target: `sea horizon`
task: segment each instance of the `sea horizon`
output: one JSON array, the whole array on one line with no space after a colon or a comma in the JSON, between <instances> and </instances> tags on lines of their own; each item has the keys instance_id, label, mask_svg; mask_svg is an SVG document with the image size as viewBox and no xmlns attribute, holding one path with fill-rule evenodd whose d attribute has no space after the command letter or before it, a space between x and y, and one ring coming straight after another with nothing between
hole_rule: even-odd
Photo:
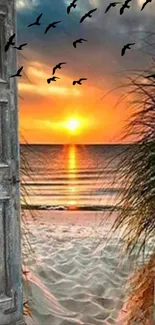
<instances>
[{"instance_id":1,"label":"sea horizon","mask_svg":"<svg viewBox=\"0 0 155 325\"><path fill-rule=\"evenodd\" d=\"M64 145L69 146L128 146L136 144L134 143L20 143L20 147L21 145L24 146L44 146L42 145L47 146L66 146Z\"/></svg>"}]
</instances>

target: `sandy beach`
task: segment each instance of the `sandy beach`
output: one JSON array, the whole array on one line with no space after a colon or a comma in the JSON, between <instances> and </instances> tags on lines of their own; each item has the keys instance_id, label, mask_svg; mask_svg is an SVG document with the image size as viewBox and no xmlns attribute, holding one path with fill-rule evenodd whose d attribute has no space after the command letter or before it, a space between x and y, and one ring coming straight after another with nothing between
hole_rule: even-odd
<instances>
[{"instance_id":1,"label":"sandy beach","mask_svg":"<svg viewBox=\"0 0 155 325\"><path fill-rule=\"evenodd\" d=\"M25 229L25 234L29 234L31 245L34 252L30 254L28 250L28 246L24 247L24 258L25 264L24 269L29 271L24 275L25 300L31 299L29 303L32 311L33 319L27 317L27 324L49 325L53 324L64 325L80 324L87 325L103 325L118 324L118 315L122 307L124 301L125 285L126 280L130 271L130 262L126 257L120 258L120 248L118 235L113 236L107 243L107 236L114 216L110 216L110 211L103 215L103 212L82 212L48 211L37 211L37 220L35 221L30 218L29 211L26 211L27 224L28 230ZM123 324L119 321L119 325Z\"/></svg>"}]
</instances>

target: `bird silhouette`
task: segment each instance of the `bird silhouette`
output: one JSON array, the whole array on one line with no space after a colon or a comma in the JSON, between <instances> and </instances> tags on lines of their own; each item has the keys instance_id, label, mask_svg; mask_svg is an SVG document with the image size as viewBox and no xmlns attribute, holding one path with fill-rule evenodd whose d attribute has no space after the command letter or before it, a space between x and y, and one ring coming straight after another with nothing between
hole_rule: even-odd
<instances>
[{"instance_id":1,"label":"bird silhouette","mask_svg":"<svg viewBox=\"0 0 155 325\"><path fill-rule=\"evenodd\" d=\"M129 9L130 7L128 4L133 0L126 0L122 6L120 10L120 14L121 16L124 12L125 8Z\"/></svg>"},{"instance_id":2,"label":"bird silhouette","mask_svg":"<svg viewBox=\"0 0 155 325\"><path fill-rule=\"evenodd\" d=\"M111 7L115 7L117 4L121 4L121 2L113 2L109 4L106 9L105 12L106 14L110 9Z\"/></svg>"},{"instance_id":3,"label":"bird silhouette","mask_svg":"<svg viewBox=\"0 0 155 325\"><path fill-rule=\"evenodd\" d=\"M152 0L146 0L143 4L141 10L142 11L145 7L147 4L152 2Z\"/></svg>"},{"instance_id":4,"label":"bird silhouette","mask_svg":"<svg viewBox=\"0 0 155 325\"><path fill-rule=\"evenodd\" d=\"M71 8L74 8L75 9L77 5L76 6L76 2L79 0L73 0L67 8L67 13L69 14L71 10Z\"/></svg>"},{"instance_id":5,"label":"bird silhouette","mask_svg":"<svg viewBox=\"0 0 155 325\"><path fill-rule=\"evenodd\" d=\"M26 47L27 43L23 43L25 44L22 44L18 46L14 46L14 48L18 50L22 50L25 45Z\"/></svg>"},{"instance_id":6,"label":"bird silhouette","mask_svg":"<svg viewBox=\"0 0 155 325\"><path fill-rule=\"evenodd\" d=\"M41 25L39 21L40 21L40 17L41 18L43 14L41 13L37 18L35 22L27 26L30 27L35 25L40 26Z\"/></svg>"},{"instance_id":7,"label":"bird silhouette","mask_svg":"<svg viewBox=\"0 0 155 325\"><path fill-rule=\"evenodd\" d=\"M149 75L144 78L149 78L147 79L151 78L155 78L155 74L151 74L153 75Z\"/></svg>"},{"instance_id":8,"label":"bird silhouette","mask_svg":"<svg viewBox=\"0 0 155 325\"><path fill-rule=\"evenodd\" d=\"M16 45L15 44L15 42L13 42L14 37L15 39L16 34L14 33L15 34L11 35L8 41L5 46L5 52L7 52L10 46Z\"/></svg>"},{"instance_id":9,"label":"bird silhouette","mask_svg":"<svg viewBox=\"0 0 155 325\"><path fill-rule=\"evenodd\" d=\"M127 5L133 0L125 0L124 4Z\"/></svg>"},{"instance_id":10,"label":"bird silhouette","mask_svg":"<svg viewBox=\"0 0 155 325\"><path fill-rule=\"evenodd\" d=\"M56 25L62 21L55 21L57 22L50 23L45 30L44 34L46 34L50 28L56 28Z\"/></svg>"},{"instance_id":11,"label":"bird silhouette","mask_svg":"<svg viewBox=\"0 0 155 325\"><path fill-rule=\"evenodd\" d=\"M10 77L10 78L15 77L22 77L22 75L20 74L23 69L23 65L21 68L16 71L18 72Z\"/></svg>"},{"instance_id":12,"label":"bird silhouette","mask_svg":"<svg viewBox=\"0 0 155 325\"><path fill-rule=\"evenodd\" d=\"M129 47L136 44L134 43L129 43L127 44L123 47L121 52L121 56L125 56L124 55L127 49L132 49Z\"/></svg>"},{"instance_id":13,"label":"bird silhouette","mask_svg":"<svg viewBox=\"0 0 155 325\"><path fill-rule=\"evenodd\" d=\"M48 78L47 81L47 82L49 85L51 81L56 81L56 80L61 78L54 76L52 78Z\"/></svg>"},{"instance_id":14,"label":"bird silhouette","mask_svg":"<svg viewBox=\"0 0 155 325\"><path fill-rule=\"evenodd\" d=\"M85 80L87 80L87 78L82 78L76 81L73 81L73 85L77 85L76 84L82 85L82 81Z\"/></svg>"},{"instance_id":15,"label":"bird silhouette","mask_svg":"<svg viewBox=\"0 0 155 325\"><path fill-rule=\"evenodd\" d=\"M75 41L73 43L74 48L76 48L76 44L78 43L82 43L83 41L87 42L87 40L82 38L81 38L79 39L78 39Z\"/></svg>"},{"instance_id":16,"label":"bird silhouette","mask_svg":"<svg viewBox=\"0 0 155 325\"><path fill-rule=\"evenodd\" d=\"M131 2L133 0L126 0L125 3L127 4Z\"/></svg>"},{"instance_id":17,"label":"bird silhouette","mask_svg":"<svg viewBox=\"0 0 155 325\"><path fill-rule=\"evenodd\" d=\"M92 10L91 10L83 16L82 17L80 21L81 24L87 17L91 18L93 16L91 14L97 10L97 8L96 8Z\"/></svg>"},{"instance_id":18,"label":"bird silhouette","mask_svg":"<svg viewBox=\"0 0 155 325\"><path fill-rule=\"evenodd\" d=\"M58 64L53 68L53 75L54 75L56 70L59 69L61 69L61 65L67 64L67 62L62 62Z\"/></svg>"}]
</instances>

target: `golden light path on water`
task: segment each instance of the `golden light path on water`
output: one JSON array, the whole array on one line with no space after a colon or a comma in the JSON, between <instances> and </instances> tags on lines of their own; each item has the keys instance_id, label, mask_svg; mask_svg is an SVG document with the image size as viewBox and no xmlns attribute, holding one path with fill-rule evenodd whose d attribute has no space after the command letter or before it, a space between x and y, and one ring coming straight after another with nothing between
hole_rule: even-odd
<instances>
[{"instance_id":1,"label":"golden light path on water","mask_svg":"<svg viewBox=\"0 0 155 325\"><path fill-rule=\"evenodd\" d=\"M72 180L73 180L75 184L76 179L76 175L77 161L77 149L75 145L71 145L70 147L69 145L68 156L68 173L69 181ZM75 195L77 194L78 190L76 186L77 185L70 185L69 183L68 188L68 204L73 207L77 205L77 201L75 199Z\"/></svg>"}]
</instances>

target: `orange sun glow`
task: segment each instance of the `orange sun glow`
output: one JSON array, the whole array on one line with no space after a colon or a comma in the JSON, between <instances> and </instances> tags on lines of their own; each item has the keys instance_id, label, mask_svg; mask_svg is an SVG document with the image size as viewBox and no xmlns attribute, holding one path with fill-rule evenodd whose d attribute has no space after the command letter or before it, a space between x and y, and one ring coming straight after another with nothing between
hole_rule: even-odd
<instances>
[{"instance_id":1,"label":"orange sun glow","mask_svg":"<svg viewBox=\"0 0 155 325\"><path fill-rule=\"evenodd\" d=\"M75 118L72 118L70 119L66 122L65 121L65 126L68 131L72 133L77 133L77 130L78 132L81 126L81 124L79 120Z\"/></svg>"}]
</instances>

